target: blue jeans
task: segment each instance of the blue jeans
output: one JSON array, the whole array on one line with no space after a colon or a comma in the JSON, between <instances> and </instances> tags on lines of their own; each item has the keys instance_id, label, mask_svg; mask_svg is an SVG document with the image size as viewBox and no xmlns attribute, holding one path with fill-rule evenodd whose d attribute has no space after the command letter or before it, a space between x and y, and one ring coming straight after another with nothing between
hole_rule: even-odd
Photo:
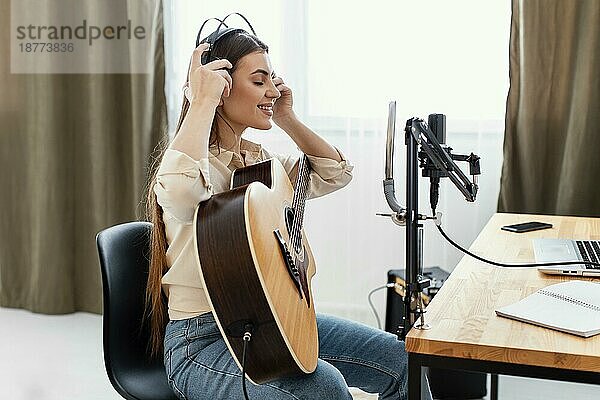
<instances>
[{"instance_id":1,"label":"blue jeans","mask_svg":"<svg viewBox=\"0 0 600 400\"><path fill-rule=\"evenodd\" d=\"M407 356L403 342L397 340L395 335L355 322L327 315L317 314L319 341L319 358L316 370L310 374L283 378L259 385L246 382L250 400L306 400L311 399L352 400L347 386L358 387L366 392L379 393L379 399L393 400L407 399ZM164 360L170 386L180 398L189 400L214 399L242 400L241 372L229 352L211 313L207 313L193 318L168 322L166 330ZM425 387L425 399L431 399L429 389Z\"/></svg>"}]
</instances>

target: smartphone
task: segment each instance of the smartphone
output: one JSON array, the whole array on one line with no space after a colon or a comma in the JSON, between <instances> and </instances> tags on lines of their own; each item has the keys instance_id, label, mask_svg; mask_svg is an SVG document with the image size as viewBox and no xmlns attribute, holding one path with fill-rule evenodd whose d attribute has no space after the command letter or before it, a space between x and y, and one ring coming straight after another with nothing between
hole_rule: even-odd
<instances>
[{"instance_id":1,"label":"smartphone","mask_svg":"<svg viewBox=\"0 0 600 400\"><path fill-rule=\"evenodd\" d=\"M526 222L517 224L502 226L501 229L507 231L520 233L544 229L552 228L552 224L547 223L535 222Z\"/></svg>"}]
</instances>

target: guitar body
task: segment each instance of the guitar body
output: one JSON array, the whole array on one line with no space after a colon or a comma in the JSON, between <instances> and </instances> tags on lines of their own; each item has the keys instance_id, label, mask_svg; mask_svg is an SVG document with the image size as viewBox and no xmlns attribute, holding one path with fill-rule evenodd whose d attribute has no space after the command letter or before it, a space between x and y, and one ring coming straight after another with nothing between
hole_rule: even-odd
<instances>
[{"instance_id":1,"label":"guitar body","mask_svg":"<svg viewBox=\"0 0 600 400\"><path fill-rule=\"evenodd\" d=\"M305 236L301 236L303 250L299 253L291 250L291 257L300 269L299 279L294 279L283 251L281 239L290 245L290 209L294 194L294 189L281 163L274 158L235 171L232 180L231 190L214 195L208 200L199 204L194 219L195 243L201 267L201 276L215 318L231 354L241 368L244 326L250 321L253 326L252 340L248 343L246 362L246 376L255 383L263 383L283 376L314 372L318 357L318 337L316 319L310 286L310 281L316 270L313 256Z\"/></svg>"}]
</instances>

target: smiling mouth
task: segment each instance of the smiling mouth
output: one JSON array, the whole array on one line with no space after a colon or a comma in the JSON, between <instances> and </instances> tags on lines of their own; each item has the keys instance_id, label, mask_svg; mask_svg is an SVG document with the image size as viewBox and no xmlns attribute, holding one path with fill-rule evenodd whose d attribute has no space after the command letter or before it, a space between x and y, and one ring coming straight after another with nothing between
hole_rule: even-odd
<instances>
[{"instance_id":1,"label":"smiling mouth","mask_svg":"<svg viewBox=\"0 0 600 400\"><path fill-rule=\"evenodd\" d=\"M270 106L257 106L257 108L259 108L262 113L270 117L271 116L273 115L272 107Z\"/></svg>"}]
</instances>

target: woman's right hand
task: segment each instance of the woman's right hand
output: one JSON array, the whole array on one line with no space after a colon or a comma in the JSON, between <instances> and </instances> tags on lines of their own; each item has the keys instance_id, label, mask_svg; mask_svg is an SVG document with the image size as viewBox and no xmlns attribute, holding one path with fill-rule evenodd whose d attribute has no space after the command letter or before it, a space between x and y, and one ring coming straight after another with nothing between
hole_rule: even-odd
<instances>
[{"instance_id":1,"label":"woman's right hand","mask_svg":"<svg viewBox=\"0 0 600 400\"><path fill-rule=\"evenodd\" d=\"M228 71L222 68L232 69L233 65L226 59L215 60L203 65L201 63L201 54L209 48L208 43L201 43L193 52L191 59L191 64L189 70L187 87L184 90L185 95L192 106L197 103L206 101L215 105L222 105L222 97L228 97L230 93L232 85L232 79Z\"/></svg>"}]
</instances>

